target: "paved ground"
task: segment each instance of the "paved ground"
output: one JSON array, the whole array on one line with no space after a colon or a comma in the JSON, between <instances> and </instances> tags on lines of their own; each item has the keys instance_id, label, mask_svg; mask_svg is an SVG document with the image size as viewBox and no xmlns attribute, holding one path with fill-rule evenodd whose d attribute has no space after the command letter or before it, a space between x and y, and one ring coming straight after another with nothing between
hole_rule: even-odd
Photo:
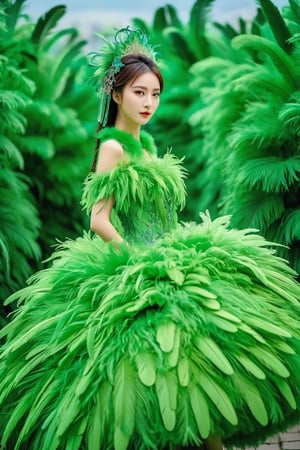
<instances>
[{"instance_id":1,"label":"paved ground","mask_svg":"<svg viewBox=\"0 0 300 450\"><path fill-rule=\"evenodd\" d=\"M267 441L265 444L261 445L255 449L252 447L246 450L300 450L300 425L291 429L287 432L279 435Z\"/></svg>"},{"instance_id":2,"label":"paved ground","mask_svg":"<svg viewBox=\"0 0 300 450\"><path fill-rule=\"evenodd\" d=\"M279 435L269 440L264 444L256 448L248 447L247 450L300 450L300 425L291 429L287 432ZM0 450L11 450L9 449L4 449L0 444ZM238 448L234 450L239 450Z\"/></svg>"}]
</instances>

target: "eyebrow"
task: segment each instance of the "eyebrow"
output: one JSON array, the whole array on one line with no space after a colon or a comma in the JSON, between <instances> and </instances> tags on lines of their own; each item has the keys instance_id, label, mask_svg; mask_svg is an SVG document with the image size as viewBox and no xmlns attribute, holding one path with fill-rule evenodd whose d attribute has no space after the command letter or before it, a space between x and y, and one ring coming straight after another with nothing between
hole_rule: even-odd
<instances>
[{"instance_id":1,"label":"eyebrow","mask_svg":"<svg viewBox=\"0 0 300 450\"><path fill-rule=\"evenodd\" d=\"M145 86L141 85L133 85L130 87L134 88L138 88L146 90L149 89ZM154 88L153 91L160 91L160 88Z\"/></svg>"}]
</instances>

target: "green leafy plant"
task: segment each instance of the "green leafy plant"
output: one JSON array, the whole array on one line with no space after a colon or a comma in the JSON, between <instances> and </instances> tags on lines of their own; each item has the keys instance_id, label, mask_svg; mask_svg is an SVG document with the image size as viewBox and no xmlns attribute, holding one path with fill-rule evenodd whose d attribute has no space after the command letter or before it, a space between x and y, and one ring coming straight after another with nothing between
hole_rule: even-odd
<instances>
[{"instance_id":1,"label":"green leafy plant","mask_svg":"<svg viewBox=\"0 0 300 450\"><path fill-rule=\"evenodd\" d=\"M18 146L18 137L24 135L27 125L27 121L24 112L27 106L31 103L35 88L34 84L17 65L14 58L6 56L4 47L9 30L6 23L6 15L4 10L0 8L0 40L1 44L0 71L0 191L0 215L1 219L0 238L0 299L4 299L13 291L20 287L31 273L31 263L36 262L40 257L40 248L37 242L40 226L36 203L30 191L30 179L22 173L24 166L24 158ZM5 317L9 311L0 301L0 325L4 323ZM12 54L15 54L15 49L11 48Z\"/></svg>"},{"instance_id":2,"label":"green leafy plant","mask_svg":"<svg viewBox=\"0 0 300 450\"><path fill-rule=\"evenodd\" d=\"M4 2L0 15L1 51L1 67L0 90L1 111L0 137L1 191L0 210L2 214L0 242L2 252L0 297L3 301L10 293L23 286L31 273L41 267L41 263L53 250L52 246L58 241L77 235L88 225L80 207L82 183L89 170L93 156L94 137L97 100L93 87L88 83L88 67L83 48L85 41L79 39L78 31L74 28L52 31L66 10L64 6L53 7L34 24L28 18L19 25L24 0Z\"/></svg>"},{"instance_id":3,"label":"green leafy plant","mask_svg":"<svg viewBox=\"0 0 300 450\"><path fill-rule=\"evenodd\" d=\"M156 10L151 25L147 24L139 19L133 19L134 24L146 30L151 36L151 40L156 43L158 52L161 56L161 67L165 79L166 89L162 96L161 105L150 127L155 135L159 148L164 153L167 145L172 147L172 151L179 157L184 157L184 164L189 174L187 180L188 200L187 205L182 215L183 219L194 219L198 214L198 199L202 188L199 177L206 159L203 149L203 130L199 127L194 127L189 123L190 109L194 103L195 99L199 99L200 93L198 85L191 68L200 61L205 61L208 57L233 58L234 53L230 45L230 39L221 31L215 28L211 22L210 14L213 0L197 0L192 7L187 24L181 21L175 8L169 4Z\"/></svg>"},{"instance_id":4,"label":"green leafy plant","mask_svg":"<svg viewBox=\"0 0 300 450\"><path fill-rule=\"evenodd\" d=\"M207 201L212 200L212 204L205 204L219 214L232 214L232 226L257 228L266 238L284 245L277 248L277 252L289 260L299 274L299 226L295 225L299 214L299 90L300 86L299 59L299 35L293 35L288 25L293 22L293 30L297 21L295 1L289 12L289 21L285 21L271 2L261 0L260 4L265 18L258 35L248 34L237 35L232 40L232 48L239 53L240 62L213 60L193 65L192 72L199 81L202 97L196 100L190 111L189 123L193 127L202 129L204 135L203 148L207 157L205 169L202 175L207 182L209 174L215 174L209 187L211 194L216 192L214 181L217 180L217 195L203 194L201 207ZM213 83L203 83L204 77L213 79ZM284 43L282 39L283 35L288 40Z\"/></svg>"}]
</instances>

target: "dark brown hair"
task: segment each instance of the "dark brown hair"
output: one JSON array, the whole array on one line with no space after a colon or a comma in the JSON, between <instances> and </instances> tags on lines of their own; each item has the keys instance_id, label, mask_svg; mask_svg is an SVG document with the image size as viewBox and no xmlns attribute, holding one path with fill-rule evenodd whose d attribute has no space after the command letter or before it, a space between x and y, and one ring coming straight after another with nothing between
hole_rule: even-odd
<instances>
[{"instance_id":1,"label":"dark brown hair","mask_svg":"<svg viewBox=\"0 0 300 450\"><path fill-rule=\"evenodd\" d=\"M155 62L150 58L142 54L133 54L122 57L122 62L124 65L120 71L115 76L115 81L113 85L113 90L121 93L126 84L130 81L134 81L139 76L147 72L151 72L156 75L159 81L161 92L163 89L164 83L162 75ZM111 96L107 122L107 127L114 126L117 113L117 105ZM91 168L91 172L95 172L97 161L100 143L100 139L97 139L96 144L94 158ZM97 133L102 129L102 124L98 123Z\"/></svg>"}]
</instances>

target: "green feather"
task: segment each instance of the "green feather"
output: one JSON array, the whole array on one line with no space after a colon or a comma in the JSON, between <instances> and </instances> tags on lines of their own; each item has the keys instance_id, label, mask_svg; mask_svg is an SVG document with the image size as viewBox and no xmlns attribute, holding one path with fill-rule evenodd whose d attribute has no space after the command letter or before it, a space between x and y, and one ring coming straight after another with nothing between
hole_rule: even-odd
<instances>
[{"instance_id":1,"label":"green feather","mask_svg":"<svg viewBox=\"0 0 300 450\"><path fill-rule=\"evenodd\" d=\"M178 285L182 285L184 281L184 277L183 273L179 270L175 268L169 268L171 269L167 269L167 274L172 281L176 284Z\"/></svg>"},{"instance_id":2,"label":"green feather","mask_svg":"<svg viewBox=\"0 0 300 450\"><path fill-rule=\"evenodd\" d=\"M55 380L55 374L53 374L48 380L44 380L44 384L42 388L37 392L34 398L31 402L31 406L28 412L21 432L25 435L29 434L30 430L36 428L40 423L40 419L45 411L56 399L56 394L57 384ZM59 437L57 432L58 439Z\"/></svg>"},{"instance_id":3,"label":"green feather","mask_svg":"<svg viewBox=\"0 0 300 450\"><path fill-rule=\"evenodd\" d=\"M88 450L93 450L98 448L102 448L108 429L110 425L111 410L111 406L112 386L109 382L102 382L96 394L95 399L95 403L92 410L90 414L90 418L88 430L88 436L87 440Z\"/></svg>"},{"instance_id":4,"label":"green feather","mask_svg":"<svg viewBox=\"0 0 300 450\"><path fill-rule=\"evenodd\" d=\"M165 372L167 373L157 373L155 385L156 391L157 396L159 404L161 416L166 430L171 431L174 429L176 422L176 414L175 412L177 400L177 382L176 378L173 374Z\"/></svg>"},{"instance_id":5,"label":"green feather","mask_svg":"<svg viewBox=\"0 0 300 450\"><path fill-rule=\"evenodd\" d=\"M78 378L76 378L70 386L66 393L60 402L58 406L57 413L57 423L58 423L56 435L59 437L63 435L68 428L73 422L79 414L81 407L81 403L79 398L75 394L75 390L78 383Z\"/></svg>"},{"instance_id":6,"label":"green feather","mask_svg":"<svg viewBox=\"0 0 300 450\"><path fill-rule=\"evenodd\" d=\"M221 307L220 303L216 300L212 299L208 299L205 301L205 305L207 308L212 310L215 311L219 310Z\"/></svg>"},{"instance_id":7,"label":"green feather","mask_svg":"<svg viewBox=\"0 0 300 450\"><path fill-rule=\"evenodd\" d=\"M183 387L187 387L189 383L189 360L185 357L181 357L179 360L177 368L177 372L180 385Z\"/></svg>"},{"instance_id":8,"label":"green feather","mask_svg":"<svg viewBox=\"0 0 300 450\"><path fill-rule=\"evenodd\" d=\"M75 395L79 397L83 395L90 387L92 383L92 373L90 370L90 372L84 375L82 375L78 383L76 388Z\"/></svg>"},{"instance_id":9,"label":"green feather","mask_svg":"<svg viewBox=\"0 0 300 450\"><path fill-rule=\"evenodd\" d=\"M42 354L35 358L35 359L31 361L19 368L18 372L14 374L13 371L10 375L5 386L2 387L2 391L0 394L0 402L2 403L7 396L8 396L10 391L13 387L18 385L24 378L26 378L34 368L44 361L46 355Z\"/></svg>"},{"instance_id":10,"label":"green feather","mask_svg":"<svg viewBox=\"0 0 300 450\"><path fill-rule=\"evenodd\" d=\"M103 438L102 434L101 419L101 408L99 396L99 391L95 397L95 402L91 410L89 416L89 424L87 434L87 450L93 450L96 448L101 448ZM102 405L102 413L103 415L104 405Z\"/></svg>"},{"instance_id":11,"label":"green feather","mask_svg":"<svg viewBox=\"0 0 300 450\"><path fill-rule=\"evenodd\" d=\"M254 328L257 328L264 331L266 333L270 333L275 335L278 336L286 337L290 338L291 336L292 335L281 327L274 324L270 323L270 321L266 319L265 321L264 319L254 316L251 316L247 317L247 324Z\"/></svg>"},{"instance_id":12,"label":"green feather","mask_svg":"<svg viewBox=\"0 0 300 450\"><path fill-rule=\"evenodd\" d=\"M241 319L234 315L223 309L219 309L221 310L215 312L214 315L221 317L230 321L234 323L239 324L241 323Z\"/></svg>"},{"instance_id":13,"label":"green feather","mask_svg":"<svg viewBox=\"0 0 300 450\"><path fill-rule=\"evenodd\" d=\"M119 426L115 425L114 432L114 449L117 450L127 450L129 443L129 436L125 433L123 431Z\"/></svg>"},{"instance_id":14,"label":"green feather","mask_svg":"<svg viewBox=\"0 0 300 450\"><path fill-rule=\"evenodd\" d=\"M235 411L230 399L226 393L218 383L214 381L211 375L209 376L204 373L199 371L197 377L198 375L198 382L203 390L212 401L226 420L233 425L238 425L238 419Z\"/></svg>"},{"instance_id":15,"label":"green feather","mask_svg":"<svg viewBox=\"0 0 300 450\"><path fill-rule=\"evenodd\" d=\"M32 400L32 394L31 392L27 392L18 402L14 410L14 414L10 414L12 415L7 419L7 422L5 426L5 429L1 431L2 436L1 437L1 443L5 446L6 443L9 438L14 431L16 426L26 413L28 413L28 404L31 404Z\"/></svg>"},{"instance_id":16,"label":"green feather","mask_svg":"<svg viewBox=\"0 0 300 450\"><path fill-rule=\"evenodd\" d=\"M157 329L156 336L157 342L159 343L160 347L163 352L171 352L174 346L175 333L175 329L176 327L174 322L170 321L169 321L159 325Z\"/></svg>"},{"instance_id":17,"label":"green feather","mask_svg":"<svg viewBox=\"0 0 300 450\"><path fill-rule=\"evenodd\" d=\"M249 334L256 340L260 343L265 344L266 342L264 338L258 333L249 326L247 324L243 323L239 325L239 328L240 330L245 332L245 333Z\"/></svg>"},{"instance_id":18,"label":"green feather","mask_svg":"<svg viewBox=\"0 0 300 450\"><path fill-rule=\"evenodd\" d=\"M184 282L184 284L188 284L195 285L209 284L209 278L207 274L203 273L204 274L191 272L186 275Z\"/></svg>"},{"instance_id":19,"label":"green feather","mask_svg":"<svg viewBox=\"0 0 300 450\"><path fill-rule=\"evenodd\" d=\"M78 450L82 448L83 435L85 432L89 418L88 415L82 417L77 421L73 423L65 439L65 450Z\"/></svg>"},{"instance_id":20,"label":"green feather","mask_svg":"<svg viewBox=\"0 0 300 450\"><path fill-rule=\"evenodd\" d=\"M211 428L211 423L208 405L206 400L203 394L200 389L200 387L193 383L188 386L188 388L191 405L194 417L195 418L200 435L204 440L209 436Z\"/></svg>"},{"instance_id":21,"label":"green feather","mask_svg":"<svg viewBox=\"0 0 300 450\"><path fill-rule=\"evenodd\" d=\"M180 348L181 338L181 331L177 324L175 327L174 343L173 348L169 354L167 356L167 362L170 368L173 368L177 366L178 362Z\"/></svg>"},{"instance_id":22,"label":"green feather","mask_svg":"<svg viewBox=\"0 0 300 450\"><path fill-rule=\"evenodd\" d=\"M262 426L266 426L268 423L268 417L266 409L263 401L260 395L258 390L253 383L252 383L244 377L239 374L233 375L233 381L235 385L240 389L241 394L243 398L247 404L251 412L254 417Z\"/></svg>"},{"instance_id":23,"label":"green feather","mask_svg":"<svg viewBox=\"0 0 300 450\"><path fill-rule=\"evenodd\" d=\"M272 353L272 347L270 350L260 347L249 346L248 349L249 353L256 357L259 362L270 370L274 373L284 378L288 378L290 374L288 370L284 364Z\"/></svg>"},{"instance_id":24,"label":"green feather","mask_svg":"<svg viewBox=\"0 0 300 450\"><path fill-rule=\"evenodd\" d=\"M286 381L282 379L278 379L276 382L278 387L278 389L287 401L290 406L293 410L296 410L297 406L296 400L290 387Z\"/></svg>"},{"instance_id":25,"label":"green feather","mask_svg":"<svg viewBox=\"0 0 300 450\"><path fill-rule=\"evenodd\" d=\"M233 369L230 363L218 346L211 338L202 336L194 340L196 346L204 356L204 357L209 359L214 365L224 373L228 375L233 374Z\"/></svg>"},{"instance_id":26,"label":"green feather","mask_svg":"<svg viewBox=\"0 0 300 450\"><path fill-rule=\"evenodd\" d=\"M238 326L229 321L217 316L213 315L212 314L211 319L212 323L217 327L231 333L236 333L238 330Z\"/></svg>"},{"instance_id":27,"label":"green feather","mask_svg":"<svg viewBox=\"0 0 300 450\"><path fill-rule=\"evenodd\" d=\"M184 285L184 290L189 294L194 296L195 297L214 299L214 301L217 297L215 294L205 289L198 286L188 285Z\"/></svg>"},{"instance_id":28,"label":"green feather","mask_svg":"<svg viewBox=\"0 0 300 450\"><path fill-rule=\"evenodd\" d=\"M119 363L116 369L115 382L113 390L113 397L115 421L114 434L114 448L117 450L126 450L135 426L136 393L136 373L133 369L129 361L124 357Z\"/></svg>"},{"instance_id":29,"label":"green feather","mask_svg":"<svg viewBox=\"0 0 300 450\"><path fill-rule=\"evenodd\" d=\"M257 378L260 379L265 379L266 377L265 373L250 359L245 355L241 355L243 354L239 355L236 355L235 357L242 365L245 369Z\"/></svg>"},{"instance_id":30,"label":"green feather","mask_svg":"<svg viewBox=\"0 0 300 450\"><path fill-rule=\"evenodd\" d=\"M16 339L13 344L12 343L8 350L4 351L3 354L4 355L9 351L10 353L15 351L26 344L38 333L42 333L43 330L47 329L47 327L53 323L55 323L60 316L60 314L45 320L29 329L28 331L20 336L20 338Z\"/></svg>"},{"instance_id":31,"label":"green feather","mask_svg":"<svg viewBox=\"0 0 300 450\"><path fill-rule=\"evenodd\" d=\"M283 352L292 355L296 353L294 349L289 345L285 342L283 341L280 341L276 342L276 345L271 343L270 344L275 346L278 351Z\"/></svg>"},{"instance_id":32,"label":"green feather","mask_svg":"<svg viewBox=\"0 0 300 450\"><path fill-rule=\"evenodd\" d=\"M56 432L57 428L57 423L54 416L54 418L47 429L43 437L43 445L37 450L57 450L59 447L61 443L59 437L58 437Z\"/></svg>"},{"instance_id":33,"label":"green feather","mask_svg":"<svg viewBox=\"0 0 300 450\"><path fill-rule=\"evenodd\" d=\"M95 337L96 335L96 326L91 326L93 325L89 326L87 334L87 339L86 343L89 357L91 359L95 358L94 357Z\"/></svg>"},{"instance_id":34,"label":"green feather","mask_svg":"<svg viewBox=\"0 0 300 450\"><path fill-rule=\"evenodd\" d=\"M137 353L136 357L135 358L135 362L137 367L138 373L139 378L143 384L147 386L151 386L154 385L156 377L155 360L154 355L150 353Z\"/></svg>"}]
</instances>

